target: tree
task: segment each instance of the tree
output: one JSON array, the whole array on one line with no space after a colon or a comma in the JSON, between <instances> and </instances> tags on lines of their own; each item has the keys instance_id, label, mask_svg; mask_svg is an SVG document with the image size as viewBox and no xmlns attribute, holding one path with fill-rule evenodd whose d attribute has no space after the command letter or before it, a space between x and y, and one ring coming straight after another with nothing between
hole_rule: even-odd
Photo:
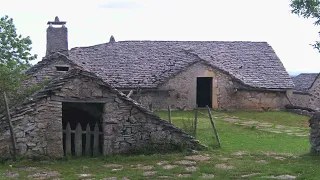
<instances>
[{"instance_id":1,"label":"tree","mask_svg":"<svg viewBox=\"0 0 320 180\"><path fill-rule=\"evenodd\" d=\"M290 6L292 7L291 12L294 14L298 14L296 15L301 16L304 18L310 18L315 19L314 25L320 25L320 0L291 0ZM320 41L316 41L312 46L320 52ZM319 34L320 36L320 32L318 32Z\"/></svg>"},{"instance_id":2,"label":"tree","mask_svg":"<svg viewBox=\"0 0 320 180\"><path fill-rule=\"evenodd\" d=\"M7 92L9 98L13 103L24 91L21 90L21 83L26 77L23 72L31 66L30 61L37 59L37 55L32 55L30 52L32 48L31 47L32 42L29 36L23 38L22 35L18 35L12 18L9 18L6 14L6 16L0 18L0 93ZM3 109L4 105L4 101L1 95L0 97L0 113Z\"/></svg>"}]
</instances>

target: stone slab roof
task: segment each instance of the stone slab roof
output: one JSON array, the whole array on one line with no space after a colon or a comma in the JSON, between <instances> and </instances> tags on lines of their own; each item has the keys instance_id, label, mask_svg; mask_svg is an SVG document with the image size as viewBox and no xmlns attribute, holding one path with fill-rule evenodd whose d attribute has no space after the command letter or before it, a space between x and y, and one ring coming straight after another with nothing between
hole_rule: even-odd
<instances>
[{"instance_id":1,"label":"stone slab roof","mask_svg":"<svg viewBox=\"0 0 320 180\"><path fill-rule=\"evenodd\" d=\"M77 64L76 64L72 61L65 55L59 52L56 52L52 54L43 58L43 59L33 66L28 69L27 69L25 73L28 75L31 75L35 73L42 68L52 63L54 63L55 60L59 58L61 60L73 66L77 66Z\"/></svg>"},{"instance_id":2,"label":"stone slab roof","mask_svg":"<svg viewBox=\"0 0 320 180\"><path fill-rule=\"evenodd\" d=\"M295 86L294 90L299 91L306 91L311 88L314 82L320 74L318 73L302 73L292 78L293 81Z\"/></svg>"},{"instance_id":3,"label":"stone slab roof","mask_svg":"<svg viewBox=\"0 0 320 180\"><path fill-rule=\"evenodd\" d=\"M80 76L89 77L96 80L99 85L106 87L111 91L109 92L116 94L117 98L136 108L146 115L148 115L163 125L167 129L173 132L181 133L186 137L190 138L190 142L193 142L200 145L198 141L191 136L187 134L177 127L167 121L162 119L156 114L134 100L128 97L124 94L116 89L111 85L103 81L102 79L91 72L85 71L79 68L75 68L60 76L53 79L43 88L35 93L31 95L19 104L10 109L11 118L14 125L18 123L22 118L24 114L28 113L33 111L36 103L40 100L51 96L52 92L59 91L63 86L65 84L75 77ZM1 133L8 129L8 125L6 120L6 116L0 113L0 133ZM1 142L1 136L0 139Z\"/></svg>"},{"instance_id":4,"label":"stone slab roof","mask_svg":"<svg viewBox=\"0 0 320 180\"><path fill-rule=\"evenodd\" d=\"M277 89L289 89L294 87L292 80L272 48L267 42L241 42L205 41L121 41L119 42L106 43L88 47L80 47L74 48L69 51L69 58L77 64L83 67L87 70L95 73L105 81L113 85L118 88L134 88L138 87L145 88L155 88L189 66L197 62L202 61L229 74L246 85L256 88Z\"/></svg>"}]
</instances>

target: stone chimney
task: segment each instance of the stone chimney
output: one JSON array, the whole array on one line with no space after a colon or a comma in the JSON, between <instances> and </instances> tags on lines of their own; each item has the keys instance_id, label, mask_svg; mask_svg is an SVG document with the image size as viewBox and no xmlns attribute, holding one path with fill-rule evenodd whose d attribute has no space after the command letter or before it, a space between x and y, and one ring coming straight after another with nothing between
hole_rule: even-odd
<instances>
[{"instance_id":1,"label":"stone chimney","mask_svg":"<svg viewBox=\"0 0 320 180\"><path fill-rule=\"evenodd\" d=\"M115 41L115 39L113 35L111 35L109 42L110 43L116 42Z\"/></svg>"},{"instance_id":2,"label":"stone chimney","mask_svg":"<svg viewBox=\"0 0 320 180\"><path fill-rule=\"evenodd\" d=\"M47 39L46 52L46 56L52 54L50 53L58 52L68 55L68 31L66 27L65 26L66 22L64 21L60 21L58 17L56 16L54 21L48 21L48 23L46 23L50 26L47 29Z\"/></svg>"}]
</instances>

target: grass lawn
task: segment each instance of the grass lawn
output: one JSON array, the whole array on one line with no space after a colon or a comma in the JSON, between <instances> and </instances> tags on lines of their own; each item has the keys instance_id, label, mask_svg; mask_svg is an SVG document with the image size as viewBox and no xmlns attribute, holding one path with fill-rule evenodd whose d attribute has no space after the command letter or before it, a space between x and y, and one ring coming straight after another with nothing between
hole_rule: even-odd
<instances>
[{"instance_id":1,"label":"grass lawn","mask_svg":"<svg viewBox=\"0 0 320 180\"><path fill-rule=\"evenodd\" d=\"M242 126L221 120L227 117L237 118L243 120L253 120L261 122L266 122L285 126L300 127L304 127L308 118L285 112L250 112L244 111L226 112L214 111L213 114L215 122L221 141L222 147L218 148L211 125L205 110L199 112L198 120L197 137L201 142L209 147L208 150L197 153L206 160L198 159L195 161L189 159L193 164L182 164L181 160L186 160L186 153L161 154L88 158L80 158L76 159L49 161L34 161L22 160L18 162L7 162L0 164L0 179L11 179L2 175L9 172L18 173L20 179L35 179L43 176L49 179L61 178L66 179L101 179L111 177L121 179L125 177L129 179L202 179L211 175L216 179L268 179L279 176L284 175L288 178L293 177L297 179L320 179L320 172L318 169L320 162L320 158L308 154L310 146L307 135L303 137L281 133L273 133L264 131L248 126ZM193 118L193 111L172 111L172 122L178 126L184 127L182 120L187 121ZM167 112L161 110L158 114L167 120ZM150 176L143 176L149 173L154 174ZM24 169L27 167L37 167L35 168Z\"/></svg>"}]
</instances>

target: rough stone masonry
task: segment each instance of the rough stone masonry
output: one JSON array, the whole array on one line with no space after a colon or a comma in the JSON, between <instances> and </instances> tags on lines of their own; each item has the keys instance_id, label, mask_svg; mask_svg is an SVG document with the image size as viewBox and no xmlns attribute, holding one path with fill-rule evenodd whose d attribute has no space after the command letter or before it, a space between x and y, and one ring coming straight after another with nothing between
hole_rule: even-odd
<instances>
[{"instance_id":1,"label":"rough stone masonry","mask_svg":"<svg viewBox=\"0 0 320 180\"><path fill-rule=\"evenodd\" d=\"M309 123L310 128L311 126L310 135L311 153L320 153L320 112L317 112L310 118Z\"/></svg>"},{"instance_id":2,"label":"rough stone masonry","mask_svg":"<svg viewBox=\"0 0 320 180\"><path fill-rule=\"evenodd\" d=\"M13 109L11 113L14 126L14 133L16 134L18 150L20 155L25 156L45 155L55 157L60 157L64 155L63 145L62 112L62 104L70 99L73 101L82 101L105 100L103 107L102 123L103 135L102 151L103 155L127 153L138 149L147 149L151 148L158 151L169 151L176 148L182 148L199 149L203 146L196 140L178 128L153 113L115 89L92 73L77 69L73 69L64 75L54 79L43 89L33 95L20 106ZM5 117L0 117L0 153L1 157L8 156L10 151L10 134L5 121Z\"/></svg>"}]
</instances>

